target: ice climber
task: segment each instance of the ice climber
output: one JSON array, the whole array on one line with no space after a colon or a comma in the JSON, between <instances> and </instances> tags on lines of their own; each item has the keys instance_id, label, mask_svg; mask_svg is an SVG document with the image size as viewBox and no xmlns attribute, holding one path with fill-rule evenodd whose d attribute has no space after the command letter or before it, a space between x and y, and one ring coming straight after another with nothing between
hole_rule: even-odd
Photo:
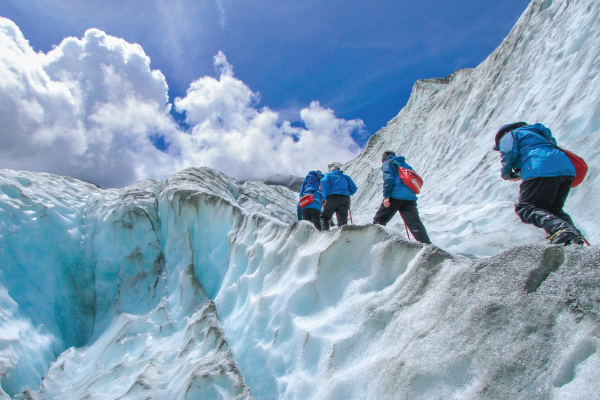
<instances>
[{"instance_id":1,"label":"ice climber","mask_svg":"<svg viewBox=\"0 0 600 400\"><path fill-rule=\"evenodd\" d=\"M337 223L340 227L347 224L348 214L351 202L349 197L357 192L357 187L351 178L340 170L339 166L333 166L331 170L321 181L322 192L325 203L323 208L321 222L323 230L329 230L330 226L330 221L334 213L336 213Z\"/></svg>"},{"instance_id":2,"label":"ice climber","mask_svg":"<svg viewBox=\"0 0 600 400\"><path fill-rule=\"evenodd\" d=\"M312 222L317 229L321 231L321 211L323 198L320 186L320 181L325 175L318 170L316 171L310 171L304 179L300 191L299 196L301 199L304 195L313 194L314 198L313 202L301 209L301 213L302 219Z\"/></svg>"},{"instance_id":3,"label":"ice climber","mask_svg":"<svg viewBox=\"0 0 600 400\"><path fill-rule=\"evenodd\" d=\"M567 155L556 147L556 141L549 129L540 123L529 125L523 121L502 126L496 134L494 150L499 151L501 155L501 177L505 180L517 181L522 179L518 201L515 205L515 211L523 222L544 229L548 235L547 239L553 244L584 244L584 238L581 233L575 226L570 216L562 210L576 174L575 168Z\"/></svg>"},{"instance_id":4,"label":"ice climber","mask_svg":"<svg viewBox=\"0 0 600 400\"><path fill-rule=\"evenodd\" d=\"M407 227L417 241L427 244L431 243L425 227L420 219L417 206L417 197L414 191L405 185L400 178L398 171L398 167L413 170L413 168L405 162L405 158L401 156L397 157L393 151L388 150L384 152L382 156L383 188L383 201L376 213L374 217L373 223L385 226L398 211Z\"/></svg>"}]
</instances>

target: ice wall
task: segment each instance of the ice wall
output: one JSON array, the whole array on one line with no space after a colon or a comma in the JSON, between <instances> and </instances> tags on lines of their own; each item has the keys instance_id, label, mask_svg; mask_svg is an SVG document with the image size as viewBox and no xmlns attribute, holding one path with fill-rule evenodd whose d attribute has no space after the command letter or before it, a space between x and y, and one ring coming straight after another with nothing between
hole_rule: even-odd
<instances>
[{"instance_id":1,"label":"ice wall","mask_svg":"<svg viewBox=\"0 0 600 400\"><path fill-rule=\"evenodd\" d=\"M178 258L177 262L165 263L159 218L158 195L167 182L147 180L125 189L104 191L70 178L2 170L0 174L0 227L2 260L0 342L2 389L10 395L20 398L64 399L89 398L115 399L180 398L248 399L252 396L240 373L226 339L213 302L206 294L193 269L193 259ZM235 181L214 171L204 170L210 181L224 180L231 190L245 199L252 198L254 192L245 193ZM269 212L267 199L252 208ZM278 207L272 207L275 213L284 212Z\"/></svg>"},{"instance_id":2,"label":"ice wall","mask_svg":"<svg viewBox=\"0 0 600 400\"><path fill-rule=\"evenodd\" d=\"M475 69L460 70L443 79L429 79L416 82L410 100L397 116L371 138L360 156L346 164L345 169L359 184L360 191L353 200L355 221L369 223L381 201L381 155L384 150L391 149L404 156L425 181L419 200L420 211L434 243L449 251L486 256L497 254L517 244L540 244L544 242L543 231L521 223L512 208L518 194L518 183L503 182L499 176L500 163L498 153L491 150L495 133L504 124L517 121L542 122L551 129L561 145L584 157L590 167L586 181L571 193L565 208L592 243L600 242L600 203L598 199L600 154L600 2L585 0L534 0L528 7L503 43ZM398 217L389 225L399 232L405 231Z\"/></svg>"},{"instance_id":3,"label":"ice wall","mask_svg":"<svg viewBox=\"0 0 600 400\"><path fill-rule=\"evenodd\" d=\"M89 199L98 191L95 187L73 179L46 174L17 173L3 170L0 176L0 291L2 319L1 339L2 388L10 393L15 393L24 386L37 387L53 359L68 347L83 345L92 331L95 300L90 288L93 272L85 262L85 257L82 249L83 213Z\"/></svg>"},{"instance_id":4,"label":"ice wall","mask_svg":"<svg viewBox=\"0 0 600 400\"><path fill-rule=\"evenodd\" d=\"M255 213L287 225L296 219L295 194L286 188L255 182L238 183L233 179L211 169L191 169L175 175L165 182L148 180L120 190L103 190L67 177L0 170L0 252L2 256L0 298L0 343L2 387L7 394L16 395L25 389L24 398L116 398L120 396L127 398L251 398L250 394L229 347L213 301L228 249L226 236L238 219ZM183 248L168 248L176 234L168 222L182 216L186 223L187 241ZM222 219L214 207L194 208L192 204L200 199L212 205L225 203Z\"/></svg>"},{"instance_id":5,"label":"ice wall","mask_svg":"<svg viewBox=\"0 0 600 400\"><path fill-rule=\"evenodd\" d=\"M8 279L0 296L3 317L0 325L2 364L2 388L14 398L27 399L169 399L174 398L257 399L408 399L461 398L484 399L513 398L592 398L600 392L600 292L599 249L524 245L485 260L473 260L400 238L390 229L368 224L318 233L309 222L286 223L294 216L295 195L286 189L238 182L212 169L186 169L163 182L147 180L125 189L103 191L75 181L71 198L88 199L84 207L57 209L53 235L46 238L49 244L58 243L70 226L65 221L79 221L78 252L87 272L78 278L87 288L84 296L96 299L88 313L94 329L80 332L73 342L59 341L58 333L35 323L35 309L20 306L62 296L48 291L40 301L38 290ZM25 200L18 183L25 173L2 171L2 235L28 223L26 208L8 208L7 203ZM31 184L48 179L49 187L36 183L30 198L43 199L68 178L28 174ZM29 259L22 257L13 267L28 271L45 256L35 252ZM79 316L73 307L60 318L77 325ZM63 272L55 285L66 288L71 280ZM20 303L9 298L16 288L20 289ZM57 264L58 271L71 270L70 264ZM4 277L12 270L3 264Z\"/></svg>"}]
</instances>

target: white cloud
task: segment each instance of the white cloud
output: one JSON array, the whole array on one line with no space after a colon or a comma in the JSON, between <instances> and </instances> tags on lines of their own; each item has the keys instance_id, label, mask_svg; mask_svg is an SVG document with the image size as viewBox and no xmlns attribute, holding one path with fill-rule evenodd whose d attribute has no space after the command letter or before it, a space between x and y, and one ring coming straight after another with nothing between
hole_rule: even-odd
<instances>
[{"instance_id":1,"label":"white cloud","mask_svg":"<svg viewBox=\"0 0 600 400\"><path fill-rule=\"evenodd\" d=\"M163 74L149 69L149 60L139 45L133 45L94 29L87 31L82 39L68 38L47 54L34 52L16 25L7 19L0 19L0 139L8 145L0 146L0 167L48 172L67 175L93 182L105 187L129 185L142 177L135 171L152 159L152 170L146 169L149 174L155 175L172 169L173 161L154 147L148 137L152 133L161 132L172 136L177 130L166 109L167 87Z\"/></svg>"},{"instance_id":2,"label":"white cloud","mask_svg":"<svg viewBox=\"0 0 600 400\"><path fill-rule=\"evenodd\" d=\"M333 111L322 107L317 101L301 111L300 116L306 128L293 128L289 122L278 123L279 117L277 113L267 108L257 109L253 107L258 98L244 83L233 76L233 72L223 53L219 52L215 59L215 65L221 73L219 79L204 77L192 83L185 98L175 99L175 109L186 114L188 123L192 125L191 135L181 136L179 145L183 150L184 161L199 165L211 165L224 172L243 179L257 177L264 178L276 173L303 175L311 169L325 169L328 162L336 160L346 161L356 156L360 150L350 135L355 131L364 129L361 120L348 121L336 118Z\"/></svg>"},{"instance_id":3,"label":"white cloud","mask_svg":"<svg viewBox=\"0 0 600 400\"><path fill-rule=\"evenodd\" d=\"M191 84L185 97L174 100L176 109L186 113L187 122L192 126L189 132L182 131L170 116L165 77L160 71L150 69L150 60L141 47L95 29L88 30L82 39L68 38L47 54L35 53L14 23L0 17L0 141L0 168L32 170L68 175L99 184L104 187L119 187L147 177L164 178L182 168L190 166L210 166L241 179L264 178L276 173L302 175L311 169L324 168L330 161L345 161L357 155L360 150L350 136L354 131L363 129L362 121L337 119L332 111L314 102L299 114L306 128L292 127L288 121L281 123L277 113L267 108L256 109L260 96L233 75L233 69L221 51L214 58L219 78L203 77ZM169 146L165 152L156 149L152 140L161 135Z\"/></svg>"}]
</instances>

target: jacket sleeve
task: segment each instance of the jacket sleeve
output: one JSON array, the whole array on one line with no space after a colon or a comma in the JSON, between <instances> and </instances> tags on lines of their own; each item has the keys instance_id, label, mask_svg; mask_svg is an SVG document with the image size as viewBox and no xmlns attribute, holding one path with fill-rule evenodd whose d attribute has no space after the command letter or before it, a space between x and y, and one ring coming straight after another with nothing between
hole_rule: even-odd
<instances>
[{"instance_id":1,"label":"jacket sleeve","mask_svg":"<svg viewBox=\"0 0 600 400\"><path fill-rule=\"evenodd\" d=\"M392 193L395 186L395 175L393 169L397 168L390 161L386 161L382 166L383 176L383 194L384 198L389 199Z\"/></svg>"},{"instance_id":2,"label":"jacket sleeve","mask_svg":"<svg viewBox=\"0 0 600 400\"><path fill-rule=\"evenodd\" d=\"M502 179L507 180L511 179L514 166L517 159L518 155L515 148L516 146L516 142L514 139L513 133L510 132L502 138L500 142L501 164L502 164L501 171L501 175Z\"/></svg>"},{"instance_id":3,"label":"jacket sleeve","mask_svg":"<svg viewBox=\"0 0 600 400\"><path fill-rule=\"evenodd\" d=\"M326 200L329 190L329 186L328 175L327 175L320 181L323 198L323 200Z\"/></svg>"},{"instance_id":4,"label":"jacket sleeve","mask_svg":"<svg viewBox=\"0 0 600 400\"><path fill-rule=\"evenodd\" d=\"M346 176L348 183L350 195L354 195L357 191L357 187L353 180L347 175Z\"/></svg>"}]
</instances>

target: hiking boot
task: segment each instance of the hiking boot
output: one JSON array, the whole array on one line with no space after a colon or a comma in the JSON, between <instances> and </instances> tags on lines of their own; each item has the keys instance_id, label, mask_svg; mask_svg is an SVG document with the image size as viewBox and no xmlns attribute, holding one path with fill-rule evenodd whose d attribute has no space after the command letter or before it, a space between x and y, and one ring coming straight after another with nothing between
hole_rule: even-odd
<instances>
[{"instance_id":1,"label":"hiking boot","mask_svg":"<svg viewBox=\"0 0 600 400\"><path fill-rule=\"evenodd\" d=\"M559 244L568 245L576 241L583 243L583 236L578 233L568 229L560 229L550 236L546 238L550 241L550 244Z\"/></svg>"},{"instance_id":2,"label":"hiking boot","mask_svg":"<svg viewBox=\"0 0 600 400\"><path fill-rule=\"evenodd\" d=\"M570 242L573 244L577 245L584 246L585 242L585 238L583 236L579 236L575 238Z\"/></svg>"}]
</instances>

